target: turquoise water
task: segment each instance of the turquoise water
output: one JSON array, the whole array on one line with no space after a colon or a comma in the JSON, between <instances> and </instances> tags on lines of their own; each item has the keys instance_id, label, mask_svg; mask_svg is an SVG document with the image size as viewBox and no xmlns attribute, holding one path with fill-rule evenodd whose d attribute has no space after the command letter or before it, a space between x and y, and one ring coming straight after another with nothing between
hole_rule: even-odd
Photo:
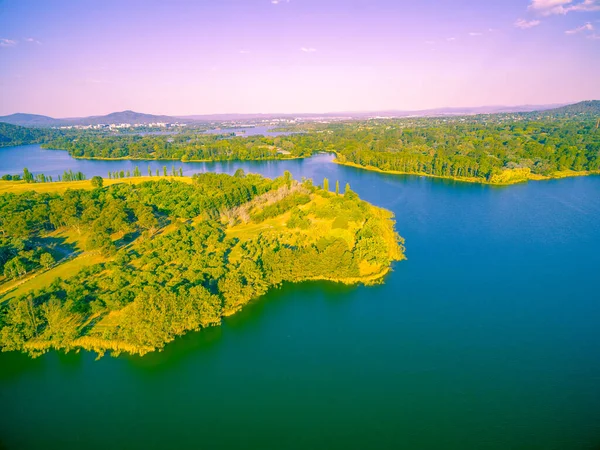
<instances>
[{"instance_id":1,"label":"turquoise water","mask_svg":"<svg viewBox=\"0 0 600 450\"><path fill-rule=\"evenodd\" d=\"M67 354L51 353L34 360L18 354L0 354L0 440L7 449L151 448L354 449L376 448L437 449L594 449L600 447L600 296L598 289L600 258L600 177L575 178L498 188L417 177L385 175L331 164L331 155L319 155L306 160L247 163L184 164L185 173L211 170L232 173L239 167L273 177L289 169L295 177L348 181L362 198L395 212L398 231L406 240L408 260L396 264L383 285L372 287L346 287L324 282L283 286L250 305L237 315L226 319L223 326L188 335L167 346L164 352L138 357L96 358L90 353ZM75 161L64 152L46 151L31 146L0 150L0 173L20 171L25 164L32 172L60 173L65 169L82 170L89 176L136 165L129 162Z\"/></svg>"}]
</instances>

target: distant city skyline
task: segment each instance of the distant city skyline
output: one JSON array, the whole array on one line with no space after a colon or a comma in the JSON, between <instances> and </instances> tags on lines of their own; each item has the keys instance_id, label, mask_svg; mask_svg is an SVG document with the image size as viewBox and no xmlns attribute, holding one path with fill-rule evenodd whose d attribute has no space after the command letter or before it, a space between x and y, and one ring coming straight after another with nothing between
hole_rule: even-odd
<instances>
[{"instance_id":1,"label":"distant city skyline","mask_svg":"<svg viewBox=\"0 0 600 450\"><path fill-rule=\"evenodd\" d=\"M496 105L561 104L600 98L600 0L526 0L486 1L311 0L131 1L0 0L0 116L20 112L63 118L107 114L115 111L132 110L152 114L179 115L238 113L317 113L351 111L416 110L446 107L472 107Z\"/></svg>"}]
</instances>

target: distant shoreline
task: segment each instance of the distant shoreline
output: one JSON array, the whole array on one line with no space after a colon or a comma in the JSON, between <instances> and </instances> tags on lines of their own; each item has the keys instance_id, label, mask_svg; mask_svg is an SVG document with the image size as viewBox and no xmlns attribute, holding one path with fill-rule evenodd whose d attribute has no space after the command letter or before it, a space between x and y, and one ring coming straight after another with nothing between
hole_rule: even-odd
<instances>
[{"instance_id":1,"label":"distant shoreline","mask_svg":"<svg viewBox=\"0 0 600 450\"><path fill-rule=\"evenodd\" d=\"M192 163L200 162L204 163L244 161L267 161L290 160L301 159L305 158L304 156L282 157L255 159L232 159L212 160L194 159L184 160L180 158L162 158L158 159L154 158L134 157L129 156L112 158L102 157L78 156L73 155L65 149L42 147L44 150L65 151L73 158L77 160L87 160L110 161L125 161L129 160L134 161L166 161L188 163Z\"/></svg>"},{"instance_id":2,"label":"distant shoreline","mask_svg":"<svg viewBox=\"0 0 600 450\"><path fill-rule=\"evenodd\" d=\"M436 175L419 172L406 172L390 170L385 170L372 166L365 166L350 162L342 162L336 158L332 162L336 164L360 169L385 174L419 176L442 179L474 184L481 184L493 186L507 186L524 183L530 181L538 181L595 175L599 175L600 171L558 171L549 176L539 175L530 173L527 178L503 182L491 182L484 179L473 177L460 177Z\"/></svg>"}]
</instances>

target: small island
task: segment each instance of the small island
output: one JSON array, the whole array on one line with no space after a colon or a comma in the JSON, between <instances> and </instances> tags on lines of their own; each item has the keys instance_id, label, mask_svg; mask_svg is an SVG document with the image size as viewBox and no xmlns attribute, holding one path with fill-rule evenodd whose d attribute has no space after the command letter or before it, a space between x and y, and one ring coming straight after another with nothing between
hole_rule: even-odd
<instances>
[{"instance_id":1,"label":"small island","mask_svg":"<svg viewBox=\"0 0 600 450\"><path fill-rule=\"evenodd\" d=\"M224 316L234 314L250 301L285 282L325 280L349 284L372 284L380 282L394 261L403 260L403 240L396 234L392 213L364 202L347 185L341 194L338 182L330 193L328 179L316 187L311 180L295 181L289 172L273 180L238 170L234 176L208 173L187 177L140 177L123 180L95 177L91 180L52 182L3 181L0 197L0 265L0 345L3 351L20 351L36 356L53 349L66 351L80 349L117 355L123 352L141 355L163 348L165 344L186 332L220 324Z\"/></svg>"}]
</instances>

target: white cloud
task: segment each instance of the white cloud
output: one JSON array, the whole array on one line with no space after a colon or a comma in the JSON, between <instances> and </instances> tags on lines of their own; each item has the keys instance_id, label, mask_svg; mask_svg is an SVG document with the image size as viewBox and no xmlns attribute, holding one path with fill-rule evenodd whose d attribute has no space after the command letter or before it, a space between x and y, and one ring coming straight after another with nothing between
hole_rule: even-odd
<instances>
[{"instance_id":1,"label":"white cloud","mask_svg":"<svg viewBox=\"0 0 600 450\"><path fill-rule=\"evenodd\" d=\"M583 32L593 31L594 29L593 25L589 22L584 25L581 26L574 29L565 31L566 34L575 34Z\"/></svg>"},{"instance_id":2,"label":"white cloud","mask_svg":"<svg viewBox=\"0 0 600 450\"><path fill-rule=\"evenodd\" d=\"M549 15L560 14L564 15L570 12L587 12L600 11L600 0L585 0L575 3L575 0L531 0L529 7L529 9L542 15L548 16Z\"/></svg>"},{"instance_id":3,"label":"white cloud","mask_svg":"<svg viewBox=\"0 0 600 450\"><path fill-rule=\"evenodd\" d=\"M242 54L249 54L252 53L248 50L240 50L239 53Z\"/></svg>"},{"instance_id":4,"label":"white cloud","mask_svg":"<svg viewBox=\"0 0 600 450\"><path fill-rule=\"evenodd\" d=\"M476 36L480 36L483 34L479 32L470 32L469 35L470 36L474 37Z\"/></svg>"},{"instance_id":5,"label":"white cloud","mask_svg":"<svg viewBox=\"0 0 600 450\"><path fill-rule=\"evenodd\" d=\"M34 38L28 37L30 38L25 38L26 42L40 44L42 43L38 40Z\"/></svg>"},{"instance_id":6,"label":"white cloud","mask_svg":"<svg viewBox=\"0 0 600 450\"><path fill-rule=\"evenodd\" d=\"M450 37L445 39L447 40L445 41L451 42L456 41L456 38L454 37Z\"/></svg>"},{"instance_id":7,"label":"white cloud","mask_svg":"<svg viewBox=\"0 0 600 450\"><path fill-rule=\"evenodd\" d=\"M303 47L300 50L303 52L309 53L313 53L317 51L315 48Z\"/></svg>"},{"instance_id":8,"label":"white cloud","mask_svg":"<svg viewBox=\"0 0 600 450\"><path fill-rule=\"evenodd\" d=\"M600 40L600 35L595 33L588 35L587 38L593 40Z\"/></svg>"},{"instance_id":9,"label":"white cloud","mask_svg":"<svg viewBox=\"0 0 600 450\"><path fill-rule=\"evenodd\" d=\"M514 24L515 27L522 29L527 29L532 28L539 25L541 22L538 20L534 20L528 21L524 19L518 19Z\"/></svg>"},{"instance_id":10,"label":"white cloud","mask_svg":"<svg viewBox=\"0 0 600 450\"><path fill-rule=\"evenodd\" d=\"M273 5L277 5L283 3L289 3L290 0L271 0L271 2Z\"/></svg>"},{"instance_id":11,"label":"white cloud","mask_svg":"<svg viewBox=\"0 0 600 450\"><path fill-rule=\"evenodd\" d=\"M435 44L435 41L431 40L428 40L424 42L426 43L424 44L433 45Z\"/></svg>"},{"instance_id":12,"label":"white cloud","mask_svg":"<svg viewBox=\"0 0 600 450\"><path fill-rule=\"evenodd\" d=\"M600 0L586 0L581 3L576 4L569 8L567 12L572 11L587 12L600 11Z\"/></svg>"},{"instance_id":13,"label":"white cloud","mask_svg":"<svg viewBox=\"0 0 600 450\"><path fill-rule=\"evenodd\" d=\"M17 45L18 42L15 40L3 38L1 38L0 41L0 47L11 47Z\"/></svg>"}]
</instances>

